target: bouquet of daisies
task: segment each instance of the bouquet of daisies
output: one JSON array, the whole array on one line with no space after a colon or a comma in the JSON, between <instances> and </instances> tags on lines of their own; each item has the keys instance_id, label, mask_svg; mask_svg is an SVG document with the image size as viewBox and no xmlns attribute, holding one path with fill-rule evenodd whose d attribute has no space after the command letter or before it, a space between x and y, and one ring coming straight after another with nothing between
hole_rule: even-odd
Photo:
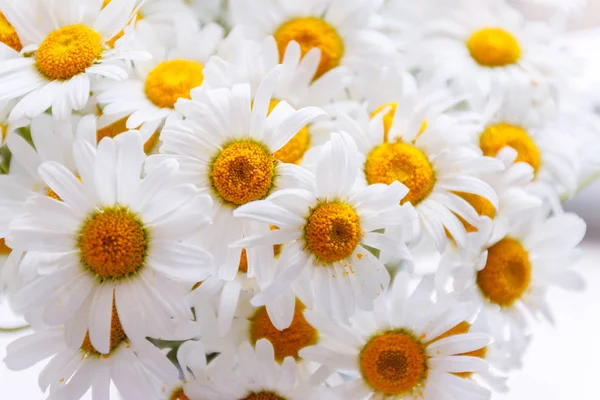
<instances>
[{"instance_id":1,"label":"bouquet of daisies","mask_svg":"<svg viewBox=\"0 0 600 400\"><path fill-rule=\"evenodd\" d=\"M301 0L0 0L0 113L2 174L0 178L0 283L5 299L32 329L8 346L5 362L9 369L22 370L45 361L38 383L48 399L77 400L91 393L92 400L287 400L372 399L479 400L508 389L506 381L529 345L531 317L553 318L544 294L552 284L577 291L585 282L571 267L586 226L580 217L562 210L561 203L599 173L600 122L590 98L570 83L585 68L561 33L568 12L577 11L556 1L543 2L553 24L528 20L509 1Z\"/></svg>"}]
</instances>

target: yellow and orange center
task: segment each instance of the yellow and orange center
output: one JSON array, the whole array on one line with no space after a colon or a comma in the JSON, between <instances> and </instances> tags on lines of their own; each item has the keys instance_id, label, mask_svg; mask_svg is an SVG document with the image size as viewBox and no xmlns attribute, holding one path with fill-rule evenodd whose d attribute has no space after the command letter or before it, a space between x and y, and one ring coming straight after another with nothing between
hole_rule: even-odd
<instances>
[{"instance_id":1,"label":"yellow and orange center","mask_svg":"<svg viewBox=\"0 0 600 400\"><path fill-rule=\"evenodd\" d=\"M475 32L470 37L467 42L467 47L472 57L479 65L487 67L501 67L517 63L521 56L521 47L518 41L513 34L501 28L495 27L488 27Z\"/></svg>"},{"instance_id":2,"label":"yellow and orange center","mask_svg":"<svg viewBox=\"0 0 600 400\"><path fill-rule=\"evenodd\" d=\"M311 325L306 320L303 313L305 306L297 299L294 314L291 325L287 328L281 331L272 324L265 306L259 308L250 320L250 336L251 340L254 344L259 340L264 338L270 341L274 348L275 358L278 362L282 362L286 357L290 356L299 359L298 352L305 347L316 344L318 339L318 331Z\"/></svg>"},{"instance_id":3,"label":"yellow and orange center","mask_svg":"<svg viewBox=\"0 0 600 400\"><path fill-rule=\"evenodd\" d=\"M321 58L314 79L317 79L330 70L338 66L344 54L344 44L340 36L334 27L322 19L317 17L301 17L289 20L280 26L273 35L277 43L281 60L290 41L296 41L300 45L302 57L314 47L321 49Z\"/></svg>"},{"instance_id":4,"label":"yellow and orange center","mask_svg":"<svg viewBox=\"0 0 600 400\"><path fill-rule=\"evenodd\" d=\"M113 300L111 321L110 342L110 350L109 354L118 347L125 341L128 339L121 324L116 307L114 299ZM98 356L102 354L96 350L93 346L90 339L88 330L81 346L81 349L84 353Z\"/></svg>"},{"instance_id":5,"label":"yellow and orange center","mask_svg":"<svg viewBox=\"0 0 600 400\"><path fill-rule=\"evenodd\" d=\"M459 192L454 192L454 194L458 195L469 203L475 210L479 216L484 216L492 219L496 216L496 211L493 205L489 200L484 197L475 194ZM468 232L473 232L477 231L477 228L473 226L463 219L462 217L458 216L459 219L462 223L467 231Z\"/></svg>"},{"instance_id":6,"label":"yellow and orange center","mask_svg":"<svg viewBox=\"0 0 600 400\"><path fill-rule=\"evenodd\" d=\"M179 390L175 391L169 400L190 400L188 396L185 393L183 389L177 389Z\"/></svg>"},{"instance_id":7,"label":"yellow and orange center","mask_svg":"<svg viewBox=\"0 0 600 400\"><path fill-rule=\"evenodd\" d=\"M408 394L421 385L427 375L428 370L427 357L424 345L410 333L401 330L385 332L375 336L368 341L361 351L359 357L359 362L361 373L366 382L372 389L381 394L391 396Z\"/></svg>"},{"instance_id":8,"label":"yellow and orange center","mask_svg":"<svg viewBox=\"0 0 600 400\"><path fill-rule=\"evenodd\" d=\"M97 135L96 135L98 144L104 137L115 138L120 134L129 131L126 125L129 115L112 123L104 127L97 130ZM144 144L144 149L145 153L150 153L155 147L158 142L158 139L160 135L160 131L156 131Z\"/></svg>"},{"instance_id":9,"label":"yellow and orange center","mask_svg":"<svg viewBox=\"0 0 600 400\"><path fill-rule=\"evenodd\" d=\"M275 158L281 162L298 164L301 162L304 155L310 146L310 137L308 129L308 126L304 126L287 144L275 153ZM268 113L270 114L279 102L279 100L271 99L270 101Z\"/></svg>"},{"instance_id":10,"label":"yellow and orange center","mask_svg":"<svg viewBox=\"0 0 600 400\"><path fill-rule=\"evenodd\" d=\"M36 64L39 71L48 78L56 80L68 80L79 74L83 73L88 68L92 66L97 59L101 56L103 48L103 43L100 34L85 25L78 24L63 27L50 33L40 45L36 53Z\"/></svg>"},{"instance_id":11,"label":"yellow and orange center","mask_svg":"<svg viewBox=\"0 0 600 400\"><path fill-rule=\"evenodd\" d=\"M7 246L4 238L0 238L0 255L8 255L13 250Z\"/></svg>"},{"instance_id":12,"label":"yellow and orange center","mask_svg":"<svg viewBox=\"0 0 600 400\"><path fill-rule=\"evenodd\" d=\"M107 42L107 45L112 48L114 48L116 41L120 39L120 38L124 36L124 30L121 30L118 34ZM142 19L143 19L142 13L138 12L135 14L136 22ZM113 0L104 0L103 2L102 9L103 9Z\"/></svg>"},{"instance_id":13,"label":"yellow and orange center","mask_svg":"<svg viewBox=\"0 0 600 400\"><path fill-rule=\"evenodd\" d=\"M359 244L362 236L362 231L359 217L355 210L350 206L346 204L337 202L326 202L320 204L313 210L307 222L305 229L305 235L308 249L320 260L328 263L341 261L351 256L356 248Z\"/></svg>"},{"instance_id":14,"label":"yellow and orange center","mask_svg":"<svg viewBox=\"0 0 600 400\"><path fill-rule=\"evenodd\" d=\"M0 12L0 41L10 47L16 51L20 52L22 49L22 45L20 40L15 29L6 18L2 12Z\"/></svg>"},{"instance_id":15,"label":"yellow and orange center","mask_svg":"<svg viewBox=\"0 0 600 400\"><path fill-rule=\"evenodd\" d=\"M148 235L140 220L126 208L119 207L105 209L94 214L86 221L78 237L78 245L82 263L101 279L119 279L136 273L144 265L148 243Z\"/></svg>"},{"instance_id":16,"label":"yellow and orange center","mask_svg":"<svg viewBox=\"0 0 600 400\"><path fill-rule=\"evenodd\" d=\"M505 147L510 146L517 152L517 157L516 162L525 162L531 165L536 173L541 165L541 155L539 149L533 140L523 128L506 123L499 123L487 127L480 136L479 143L481 149L486 156L495 157L498 152Z\"/></svg>"},{"instance_id":17,"label":"yellow and orange center","mask_svg":"<svg viewBox=\"0 0 600 400\"><path fill-rule=\"evenodd\" d=\"M409 202L416 206L422 201L432 192L435 182L435 173L432 165L425 154L419 149L413 145L401 142L394 143L384 143L374 148L367 157L364 168L367 182L369 184L374 184L381 183L390 185L395 181L399 181L408 187L409 191L406 197L402 200L402 204Z\"/></svg>"},{"instance_id":18,"label":"yellow and orange center","mask_svg":"<svg viewBox=\"0 0 600 400\"><path fill-rule=\"evenodd\" d=\"M471 326L468 322L464 321L457 325L436 338L428 343L428 345L449 337L461 334L465 334L469 332L471 328ZM485 359L487 352L487 347L482 347L482 348L466 353L460 354L458 355L475 357ZM466 372L462 373L455 373L453 374L462 378L469 378L472 376L472 372Z\"/></svg>"},{"instance_id":19,"label":"yellow and orange center","mask_svg":"<svg viewBox=\"0 0 600 400\"><path fill-rule=\"evenodd\" d=\"M265 198L273 186L275 175L275 167L276 161L270 151L261 143L248 139L233 142L223 147L214 160L212 166L209 177L217 194L226 202L236 206L245 204L249 202Z\"/></svg>"},{"instance_id":20,"label":"yellow and orange center","mask_svg":"<svg viewBox=\"0 0 600 400\"><path fill-rule=\"evenodd\" d=\"M488 249L488 253L487 262L484 269L477 273L477 283L479 288L482 293L490 302L506 307L513 305L528 290L531 280L531 264L528 253L517 239L510 238L505 238Z\"/></svg>"},{"instance_id":21,"label":"yellow and orange center","mask_svg":"<svg viewBox=\"0 0 600 400\"><path fill-rule=\"evenodd\" d=\"M146 79L145 86L145 92L148 99L159 108L173 108L179 98L190 99L191 97L190 93L192 89L202 85L204 79L203 72L203 65L197 62L189 60L177 59L162 62L151 71Z\"/></svg>"},{"instance_id":22,"label":"yellow and orange center","mask_svg":"<svg viewBox=\"0 0 600 400\"><path fill-rule=\"evenodd\" d=\"M286 400L286 398L281 396L274 392L270 391L261 391L259 392L252 392L247 395L239 400Z\"/></svg>"}]
</instances>

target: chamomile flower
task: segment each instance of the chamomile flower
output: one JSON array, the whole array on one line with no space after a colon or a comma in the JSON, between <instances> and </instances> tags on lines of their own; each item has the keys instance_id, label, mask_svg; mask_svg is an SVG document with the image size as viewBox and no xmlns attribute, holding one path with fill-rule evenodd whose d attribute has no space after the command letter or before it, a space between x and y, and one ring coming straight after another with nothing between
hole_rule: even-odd
<instances>
[{"instance_id":1,"label":"chamomile flower","mask_svg":"<svg viewBox=\"0 0 600 400\"><path fill-rule=\"evenodd\" d=\"M272 345L267 340L263 339L257 342L254 348L247 342L240 346L237 353L238 362L237 366L218 375L213 373L209 380L197 380L185 387L185 391L189 398L208 398L216 400L297 400L330 398L329 389L312 384L305 378L297 372L294 359L288 356L280 365L276 360Z\"/></svg>"},{"instance_id":2,"label":"chamomile flower","mask_svg":"<svg viewBox=\"0 0 600 400\"><path fill-rule=\"evenodd\" d=\"M465 144L480 125L470 112L453 115L442 112L457 101L451 97L449 103L445 95L438 97L434 94L422 97L422 91L408 91L395 102L385 103L374 110L370 119L365 110L358 110L355 118L341 116L339 123L340 128L349 132L356 141L361 156L359 179L363 185L402 183L409 189L408 195L403 199L403 203L411 203L417 211L422 227L441 252L449 240L446 230L459 246L463 246L466 232L459 217L474 226L478 225L478 216L475 209L456 193L465 193L481 196L491 203L495 209L498 205L497 195L489 184L480 179L478 175L503 170L502 163L489 157L483 157Z\"/></svg>"},{"instance_id":3,"label":"chamomile flower","mask_svg":"<svg viewBox=\"0 0 600 400\"><path fill-rule=\"evenodd\" d=\"M263 81L252 101L250 85L235 85L230 89L192 90L191 100L180 99L175 107L186 119L168 122L162 131L160 139L163 143L160 154L149 157L150 167L169 159L179 160L182 179L195 185L214 199L213 228L203 240L213 252L218 266L217 276L226 280L234 279L238 271L242 248L230 248L231 244L244 237L262 230L269 231L269 226L232 218L234 210L245 204L265 198L276 189L288 185L294 186L303 179L303 172L296 166L278 162L274 155L280 149L304 126L323 114L322 110L312 107L296 110L283 100L267 115L280 68L276 67ZM264 262L268 263L272 256L258 249L248 249L248 271L252 277ZM272 252L272 248L264 247L265 251Z\"/></svg>"},{"instance_id":4,"label":"chamomile flower","mask_svg":"<svg viewBox=\"0 0 600 400\"><path fill-rule=\"evenodd\" d=\"M171 182L177 171L177 163L171 160L161 164L145 177L139 177L145 160L140 134L133 131L100 142L97 150L87 142L77 141L73 147L73 157L78 176L57 161L47 161L38 167L39 175L52 192L53 196L33 196L25 203L25 213L12 221L6 241L9 246L26 251L40 260L34 267L39 276L26 283L15 300L16 309L38 311L43 322L49 325L65 324L70 335L70 343L81 344L87 328L92 345L103 355L110 351L110 312L113 299L126 335L132 340L154 335L167 338L175 332L173 325L192 320L192 314L186 302L180 282L196 282L206 278L212 270L211 255L201 248L184 242L209 222L211 199L191 185Z\"/></svg>"},{"instance_id":5,"label":"chamomile flower","mask_svg":"<svg viewBox=\"0 0 600 400\"><path fill-rule=\"evenodd\" d=\"M301 350L301 356L319 363L331 370L336 370L348 376L346 381L333 389L337 397L345 399L418 399L431 400L443 398L482 399L490 398L490 392L473 381L454 375L458 373L485 372L488 364L480 358L464 354L480 350L490 343L490 336L474 333L466 333L447 338L437 339L459 323L469 319L472 314L472 307L433 301L433 281L426 277L411 294L408 290L410 275L407 271L401 271L397 276L387 295L377 300L374 312L359 312L352 318L350 327L338 325L316 314L308 313L307 317L324 335L319 345Z\"/></svg>"},{"instance_id":6,"label":"chamomile flower","mask_svg":"<svg viewBox=\"0 0 600 400\"><path fill-rule=\"evenodd\" d=\"M372 249L383 250L410 260L410 255L404 242L395 239L381 230L392 227L404 227L410 231L416 224L416 216L410 203L401 207L400 203L407 194L407 188L398 182L389 185L374 185L368 188L355 190L359 168L356 144L347 133L332 133L330 141L323 148L315 174L307 175L305 189L282 189L265 200L247 204L233 212L236 217L253 219L274 225L280 229L242 239L236 246L248 248L259 245L284 244L276 265L271 284L267 287L261 286L261 291L253 300L254 305L263 305L269 299L280 297L281 310L290 322L294 312L296 295L306 306L313 306L333 319L345 321L358 309L371 310L375 298L383 293L388 285L390 277L381 260L371 253ZM292 285L297 278L297 285Z\"/></svg>"},{"instance_id":7,"label":"chamomile flower","mask_svg":"<svg viewBox=\"0 0 600 400\"><path fill-rule=\"evenodd\" d=\"M145 49L153 56L151 60L134 62L132 77L123 82L107 82L98 87L96 94L104 115L129 116L125 126L130 129L135 129L146 124L159 125L167 119L179 117L174 105L179 98L189 99L191 90L202 85L204 77L203 72L204 66L208 59L214 52L223 35L223 28L214 24L210 24L201 29L195 27L188 29L172 30L171 35L177 35L175 46L162 44L152 26L141 21L136 30L136 48Z\"/></svg>"},{"instance_id":8,"label":"chamomile flower","mask_svg":"<svg viewBox=\"0 0 600 400\"><path fill-rule=\"evenodd\" d=\"M317 1L313 0L300 2L293 0L263 0L251 3L243 0L233 0L229 4L233 24L242 26L249 36L259 40L266 36L273 36L276 40L279 53L282 58L290 41L298 41L303 57L314 47L321 49L321 57L314 77L318 78L336 66L343 65L350 67L368 62L389 64L396 61L394 44L384 35L369 27L371 20L375 15L382 2L359 0L348 1L338 0Z\"/></svg>"},{"instance_id":9,"label":"chamomile flower","mask_svg":"<svg viewBox=\"0 0 600 400\"><path fill-rule=\"evenodd\" d=\"M483 327L500 342L507 342L510 346L511 356L519 360L528 341L527 336L528 332L525 310L537 317L541 315L552 322L552 313L545 299L547 289L552 285L572 290L582 289L584 281L572 268L576 259L575 255L576 247L584 236L586 227L585 222L575 215L568 213L547 217L547 210L542 209L527 218L514 219L508 224L488 221L476 232L469 234L469 251L460 252L449 249L452 254L442 259L440 270L449 272L454 291L463 298L478 303L483 308L478 316Z\"/></svg>"},{"instance_id":10,"label":"chamomile flower","mask_svg":"<svg viewBox=\"0 0 600 400\"><path fill-rule=\"evenodd\" d=\"M566 63L571 58L562 56L560 48L553 44L548 30L538 25L525 22L523 18L516 10L505 4L485 7L471 5L462 7L453 13L447 13L441 18L424 25L421 39L413 43L415 66L423 71L440 79L450 81L459 92L488 94L494 89L508 89L517 87L523 90L535 91L537 87L544 88L550 87L554 88L563 80L565 72L572 66Z\"/></svg>"},{"instance_id":11,"label":"chamomile flower","mask_svg":"<svg viewBox=\"0 0 600 400\"><path fill-rule=\"evenodd\" d=\"M348 69L340 66L333 68L317 79L313 79L320 60L320 50L314 47L303 58L301 46L295 41L291 41L281 58L282 70L276 85L270 105L269 110L273 109L279 101L285 101L295 108L318 106L328 111L334 99L343 98L351 75ZM224 44L227 50L223 50L208 63L205 70L205 83L209 88L230 87L237 83L249 82L254 96L259 85L271 70L280 63L276 40L271 35L258 43L244 37L238 29L229 35ZM327 121L320 121L304 127L281 149L276 154L276 158L283 162L299 164L308 150L316 144L321 144L328 140L329 134Z\"/></svg>"},{"instance_id":12,"label":"chamomile flower","mask_svg":"<svg viewBox=\"0 0 600 400\"><path fill-rule=\"evenodd\" d=\"M50 359L42 371L38 382L42 391L48 390L48 400L71 399L81 399L91 388L94 398L108 399L112 383L124 400L160 398L160 383L175 383L178 379L178 372L176 368L161 351L145 340L132 341L128 338L120 321L114 302L111 315L109 310L109 329L110 342L109 351L103 354L96 349L90 340L89 333L75 347L64 339L73 333L63 327L45 328L16 340L7 347L7 355L4 361L11 370L24 370L46 359Z\"/></svg>"},{"instance_id":13,"label":"chamomile flower","mask_svg":"<svg viewBox=\"0 0 600 400\"><path fill-rule=\"evenodd\" d=\"M24 48L21 59L0 61L0 101L20 99L10 116L11 120L18 120L23 117L32 118L42 113L51 106L55 119L66 119L72 111L84 108L90 96L90 81L93 76L103 76L111 79L122 80L127 77L127 71L121 61L147 57L146 53L109 47L108 42L120 32L131 19L136 0L114 0L102 9L99 1L85 0L65 6L60 2L54 1L49 3L41 0L26 0L15 2L3 2L3 11L6 17L14 27ZM28 53L33 56L25 57Z\"/></svg>"}]
</instances>

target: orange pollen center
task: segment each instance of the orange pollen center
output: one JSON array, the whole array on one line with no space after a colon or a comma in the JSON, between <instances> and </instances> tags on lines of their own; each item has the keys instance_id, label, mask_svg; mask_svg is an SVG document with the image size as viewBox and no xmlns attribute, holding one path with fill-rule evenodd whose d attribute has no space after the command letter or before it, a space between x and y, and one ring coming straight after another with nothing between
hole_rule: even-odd
<instances>
[{"instance_id":1,"label":"orange pollen center","mask_svg":"<svg viewBox=\"0 0 600 400\"><path fill-rule=\"evenodd\" d=\"M494 207L490 201L484 197L475 194L459 192L453 192L465 200L475 209L479 216L485 216L492 219L496 216L496 211ZM462 217L458 216L459 219L462 223L467 231L468 232L473 232L477 231L477 228L473 226L463 219Z\"/></svg>"},{"instance_id":2,"label":"orange pollen center","mask_svg":"<svg viewBox=\"0 0 600 400\"><path fill-rule=\"evenodd\" d=\"M250 139L231 143L223 147L213 162L209 177L217 194L226 202L236 206L245 204L249 202L265 198L273 187L276 161L268 149L260 143Z\"/></svg>"},{"instance_id":3,"label":"orange pollen center","mask_svg":"<svg viewBox=\"0 0 600 400\"><path fill-rule=\"evenodd\" d=\"M247 253L246 249L242 249L242 250L239 263L238 272L247 273L248 269L248 262Z\"/></svg>"},{"instance_id":4,"label":"orange pollen center","mask_svg":"<svg viewBox=\"0 0 600 400\"><path fill-rule=\"evenodd\" d=\"M510 238L505 238L500 241L488 249L488 254L486 267L477 273L477 283L483 295L490 301L501 306L506 307L513 305L528 290L531 280L531 265L528 254L522 245L518 240Z\"/></svg>"},{"instance_id":5,"label":"orange pollen center","mask_svg":"<svg viewBox=\"0 0 600 400\"><path fill-rule=\"evenodd\" d=\"M426 352L423 344L409 333L401 330L393 330L372 337L363 348L359 356L360 369L364 379L375 391L384 395L392 396L410 393L420 385L426 377L428 369Z\"/></svg>"},{"instance_id":6,"label":"orange pollen center","mask_svg":"<svg viewBox=\"0 0 600 400\"><path fill-rule=\"evenodd\" d=\"M260 307L250 320L250 336L251 340L254 344L259 340L264 338L270 341L274 348L275 354L275 358L278 362L282 362L286 357L290 356L299 359L298 353L302 348L316 344L318 339L318 331L311 325L306 320L303 313L305 306L298 300L296 300L294 315L291 325L287 328L281 331L272 324L267 312L266 307Z\"/></svg>"},{"instance_id":7,"label":"orange pollen center","mask_svg":"<svg viewBox=\"0 0 600 400\"><path fill-rule=\"evenodd\" d=\"M8 255L13 250L6 245L5 240L4 238L0 238L0 255Z\"/></svg>"},{"instance_id":8,"label":"orange pollen center","mask_svg":"<svg viewBox=\"0 0 600 400\"><path fill-rule=\"evenodd\" d=\"M472 34L467 42L467 47L472 57L479 65L487 67L501 67L517 63L521 56L521 48L517 39L509 32L501 28L493 27L488 27L480 30Z\"/></svg>"},{"instance_id":9,"label":"orange pollen center","mask_svg":"<svg viewBox=\"0 0 600 400\"><path fill-rule=\"evenodd\" d=\"M310 138L308 126L304 126L286 145L276 152L274 156L278 160L287 163L299 164L302 160L303 156L310 147ZM271 99L270 101L268 113L270 114L279 102L279 100Z\"/></svg>"},{"instance_id":10,"label":"orange pollen center","mask_svg":"<svg viewBox=\"0 0 600 400\"><path fill-rule=\"evenodd\" d=\"M525 162L531 165L536 173L539 169L541 164L541 157L540 152L536 144L524 129L517 126L505 123L500 123L494 125L488 126L480 136L480 147L485 156L495 157L500 150L508 146L513 148L517 153L517 157L516 162Z\"/></svg>"},{"instance_id":11,"label":"orange pollen center","mask_svg":"<svg viewBox=\"0 0 600 400\"><path fill-rule=\"evenodd\" d=\"M60 28L50 33L37 49L36 56L36 64L39 71L48 78L54 80L68 80L79 74L83 73L88 68L92 66L97 59L101 56L103 48L102 38L97 32L82 24L71 25Z\"/></svg>"},{"instance_id":12,"label":"orange pollen center","mask_svg":"<svg viewBox=\"0 0 600 400\"><path fill-rule=\"evenodd\" d=\"M94 214L86 221L78 237L78 244L82 263L103 280L108 279L119 279L136 273L144 264L148 243L148 234L139 219L127 209L123 207L106 208Z\"/></svg>"},{"instance_id":13,"label":"orange pollen center","mask_svg":"<svg viewBox=\"0 0 600 400\"><path fill-rule=\"evenodd\" d=\"M115 138L120 134L129 131L126 125L129 115L112 123L104 127L97 130L97 140L98 144L104 137ZM158 141L160 133L161 132L157 131L146 141L144 145L144 149L145 153L150 153L155 147Z\"/></svg>"},{"instance_id":14,"label":"orange pollen center","mask_svg":"<svg viewBox=\"0 0 600 400\"><path fill-rule=\"evenodd\" d=\"M13 49L19 53L22 49L22 45L20 40L15 29L6 18L2 12L0 12L0 41Z\"/></svg>"},{"instance_id":15,"label":"orange pollen center","mask_svg":"<svg viewBox=\"0 0 600 400\"><path fill-rule=\"evenodd\" d=\"M114 299L113 300L111 321L110 344L110 352L116 349L122 343L127 340L127 337L120 322ZM81 349L84 353L99 356L101 355L93 346L90 339L88 330L81 346Z\"/></svg>"},{"instance_id":16,"label":"orange pollen center","mask_svg":"<svg viewBox=\"0 0 600 400\"><path fill-rule=\"evenodd\" d=\"M259 392L252 392L247 395L239 400L286 400L286 398L282 397L275 393L270 391L261 391Z\"/></svg>"},{"instance_id":17,"label":"orange pollen center","mask_svg":"<svg viewBox=\"0 0 600 400\"><path fill-rule=\"evenodd\" d=\"M312 211L305 228L305 235L308 249L319 259L327 263L340 261L351 256L356 248L359 244L362 236L362 231L359 217L355 210L347 204L335 202L326 202L320 204Z\"/></svg>"},{"instance_id":18,"label":"orange pollen center","mask_svg":"<svg viewBox=\"0 0 600 400\"><path fill-rule=\"evenodd\" d=\"M204 79L203 70L203 65L197 62L189 60L177 59L162 62L151 71L146 79L145 86L145 92L148 99L155 105L161 108L174 108L176 101L181 98L191 99L191 90L202 85Z\"/></svg>"},{"instance_id":19,"label":"orange pollen center","mask_svg":"<svg viewBox=\"0 0 600 400\"><path fill-rule=\"evenodd\" d=\"M171 396L170 400L190 400L188 396L185 394L183 389L179 389Z\"/></svg>"},{"instance_id":20,"label":"orange pollen center","mask_svg":"<svg viewBox=\"0 0 600 400\"><path fill-rule=\"evenodd\" d=\"M399 142L394 143L383 143L372 150L367 157L364 168L365 173L368 184L374 184L381 183L390 185L395 181L399 181L408 187L409 191L406 197L402 200L402 204L409 202L416 205L425 199L432 191L436 181L433 167L425 154L418 148L410 144Z\"/></svg>"},{"instance_id":21,"label":"orange pollen center","mask_svg":"<svg viewBox=\"0 0 600 400\"><path fill-rule=\"evenodd\" d=\"M344 54L344 43L335 28L322 19L317 17L302 17L289 20L280 26L273 35L277 43L281 62L290 41L295 41L300 45L302 57L314 47L321 49L321 58L314 79L317 79L330 70L338 66Z\"/></svg>"}]
</instances>

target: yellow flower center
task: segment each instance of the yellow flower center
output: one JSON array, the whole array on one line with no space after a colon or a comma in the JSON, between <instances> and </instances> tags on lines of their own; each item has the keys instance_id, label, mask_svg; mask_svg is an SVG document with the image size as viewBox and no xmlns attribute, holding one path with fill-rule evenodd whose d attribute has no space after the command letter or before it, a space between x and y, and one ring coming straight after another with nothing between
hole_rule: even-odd
<instances>
[{"instance_id":1,"label":"yellow flower center","mask_svg":"<svg viewBox=\"0 0 600 400\"><path fill-rule=\"evenodd\" d=\"M190 400L188 396L187 396L182 388L174 392L170 399L171 400Z\"/></svg>"},{"instance_id":2,"label":"yellow flower center","mask_svg":"<svg viewBox=\"0 0 600 400\"><path fill-rule=\"evenodd\" d=\"M484 28L472 34L466 43L472 58L479 64L486 67L500 67L515 64L521 58L521 48L517 39L509 32L501 28L491 27L489 28Z\"/></svg>"},{"instance_id":3,"label":"yellow flower center","mask_svg":"<svg viewBox=\"0 0 600 400\"><path fill-rule=\"evenodd\" d=\"M378 183L391 184L395 181L399 181L409 188L409 192L406 197L402 200L402 204L409 202L416 206L432 192L435 182L435 173L432 165L425 154L419 149L413 145L401 142L394 143L384 143L374 148L368 155L364 168L368 184L374 184Z\"/></svg>"},{"instance_id":4,"label":"yellow flower center","mask_svg":"<svg viewBox=\"0 0 600 400\"><path fill-rule=\"evenodd\" d=\"M140 220L127 209L123 207L106 208L94 214L86 221L78 237L78 244L82 263L102 279L116 279L128 276L137 272L144 265L148 243L148 235Z\"/></svg>"},{"instance_id":5,"label":"yellow flower center","mask_svg":"<svg viewBox=\"0 0 600 400\"><path fill-rule=\"evenodd\" d=\"M465 334L469 332L471 328L471 326L468 322L464 321L457 325L430 342L428 344L434 343L443 339L449 337L461 334ZM475 357L485 359L487 352L487 347L482 347L482 348L466 353L459 354L458 355ZM462 378L470 378L473 374L470 372L466 372L462 373L455 373L453 374Z\"/></svg>"},{"instance_id":6,"label":"yellow flower center","mask_svg":"<svg viewBox=\"0 0 600 400\"><path fill-rule=\"evenodd\" d=\"M191 90L201 85L204 79L203 72L203 65L195 61L178 59L174 60L165 61L156 66L149 74L145 83L145 92L148 99L158 107L163 108L173 108L179 98L190 99L190 94Z\"/></svg>"},{"instance_id":7,"label":"yellow flower center","mask_svg":"<svg viewBox=\"0 0 600 400\"><path fill-rule=\"evenodd\" d=\"M252 392L250 393L246 396L238 400L286 400L286 398L282 397L275 393L270 391L261 391L259 392Z\"/></svg>"},{"instance_id":8,"label":"yellow flower center","mask_svg":"<svg viewBox=\"0 0 600 400\"><path fill-rule=\"evenodd\" d=\"M88 68L101 56L103 48L102 38L97 32L86 26L81 24L77 24L63 27L50 33L40 45L36 53L36 62L38 70L48 78L56 80L68 80L79 74L83 73Z\"/></svg>"},{"instance_id":9,"label":"yellow flower center","mask_svg":"<svg viewBox=\"0 0 600 400\"><path fill-rule=\"evenodd\" d=\"M327 263L338 262L351 256L358 245L362 236L362 232L359 217L355 210L350 206L346 204L335 202L326 202L319 205L313 210L307 222L305 233L308 249L319 259Z\"/></svg>"},{"instance_id":10,"label":"yellow flower center","mask_svg":"<svg viewBox=\"0 0 600 400\"><path fill-rule=\"evenodd\" d=\"M297 299L294 314L291 325L286 329L280 331L272 324L267 312L266 307L260 307L253 316L250 321L250 337L253 345L259 340L264 338L270 341L274 348L275 358L278 362L282 362L286 357L290 356L299 359L298 353L302 348L316 344L318 337L318 331L311 325L306 320L303 313L305 306Z\"/></svg>"},{"instance_id":11,"label":"yellow flower center","mask_svg":"<svg viewBox=\"0 0 600 400\"><path fill-rule=\"evenodd\" d=\"M15 29L6 18L0 10L0 41L10 47L16 51L20 52L22 49L22 45L20 40Z\"/></svg>"},{"instance_id":12,"label":"yellow flower center","mask_svg":"<svg viewBox=\"0 0 600 400\"><path fill-rule=\"evenodd\" d=\"M121 30L118 34L107 42L107 44L110 48L114 48L116 41L120 39L120 38L124 36L124 30ZM142 19L143 19L142 13L138 12L137 12L135 17L136 19L136 23ZM113 0L104 0L102 7L102 9L103 9Z\"/></svg>"},{"instance_id":13,"label":"yellow flower center","mask_svg":"<svg viewBox=\"0 0 600 400\"><path fill-rule=\"evenodd\" d=\"M454 194L458 195L469 203L476 211L479 216L485 216L492 219L496 216L496 211L494 207L490 201L484 197L475 194L458 192L454 192ZM473 226L463 219L462 217L458 216L459 219L462 223L467 231L468 232L473 232L477 231L477 228Z\"/></svg>"},{"instance_id":14,"label":"yellow flower center","mask_svg":"<svg viewBox=\"0 0 600 400\"><path fill-rule=\"evenodd\" d=\"M314 79L317 79L330 70L338 66L344 54L344 44L336 29L322 19L317 17L301 17L289 20L280 26L273 35L277 43L281 60L290 41L295 41L299 43L301 50L302 56L315 47L319 48L321 52L321 58Z\"/></svg>"},{"instance_id":15,"label":"yellow flower center","mask_svg":"<svg viewBox=\"0 0 600 400\"><path fill-rule=\"evenodd\" d=\"M7 246L4 238L0 238L0 255L8 255L13 250Z\"/></svg>"},{"instance_id":16,"label":"yellow flower center","mask_svg":"<svg viewBox=\"0 0 600 400\"><path fill-rule=\"evenodd\" d=\"M401 330L392 330L372 337L363 348L359 356L359 364L362 375L365 380L376 392L389 396L408 394L419 386L427 376L428 369L426 352L423 344L411 334Z\"/></svg>"},{"instance_id":17,"label":"yellow flower center","mask_svg":"<svg viewBox=\"0 0 600 400\"><path fill-rule=\"evenodd\" d=\"M127 340L127 337L120 322L114 299L113 300L111 321L110 344L110 350L109 354L123 343L123 342ZM88 330L81 346L81 349L84 353L97 356L101 355L93 346L90 339Z\"/></svg>"},{"instance_id":18,"label":"yellow flower center","mask_svg":"<svg viewBox=\"0 0 600 400\"><path fill-rule=\"evenodd\" d=\"M486 267L477 273L477 284L483 295L490 301L501 306L506 307L513 305L527 290L531 281L531 265L528 254L519 241L511 238L505 238L488 249L488 254Z\"/></svg>"},{"instance_id":19,"label":"yellow flower center","mask_svg":"<svg viewBox=\"0 0 600 400\"><path fill-rule=\"evenodd\" d=\"M231 142L221 150L212 163L210 178L216 192L223 200L236 206L245 204L249 202L265 198L273 186L275 175L275 160L269 150L263 145L251 139Z\"/></svg>"},{"instance_id":20,"label":"yellow flower center","mask_svg":"<svg viewBox=\"0 0 600 400\"><path fill-rule=\"evenodd\" d=\"M96 135L98 144L104 137L114 138L120 134L130 130L126 127L126 123L129 117L129 115L112 123L104 127L97 130L97 135ZM160 131L156 131L144 144L144 149L145 153L150 153L155 147L158 142L158 139L160 135Z\"/></svg>"},{"instance_id":21,"label":"yellow flower center","mask_svg":"<svg viewBox=\"0 0 600 400\"><path fill-rule=\"evenodd\" d=\"M505 123L500 123L494 125L488 126L481 135L479 140L481 149L486 156L495 157L500 150L507 146L511 147L518 153L516 162L525 162L531 165L535 172L539 170L541 163L541 154L536 144L524 129L517 126Z\"/></svg>"},{"instance_id":22,"label":"yellow flower center","mask_svg":"<svg viewBox=\"0 0 600 400\"><path fill-rule=\"evenodd\" d=\"M304 126L287 144L275 153L275 158L281 162L299 164L302 160L303 156L310 147L310 134L309 136L308 126ZM268 113L270 114L279 102L279 100L271 99L270 101Z\"/></svg>"}]
</instances>

